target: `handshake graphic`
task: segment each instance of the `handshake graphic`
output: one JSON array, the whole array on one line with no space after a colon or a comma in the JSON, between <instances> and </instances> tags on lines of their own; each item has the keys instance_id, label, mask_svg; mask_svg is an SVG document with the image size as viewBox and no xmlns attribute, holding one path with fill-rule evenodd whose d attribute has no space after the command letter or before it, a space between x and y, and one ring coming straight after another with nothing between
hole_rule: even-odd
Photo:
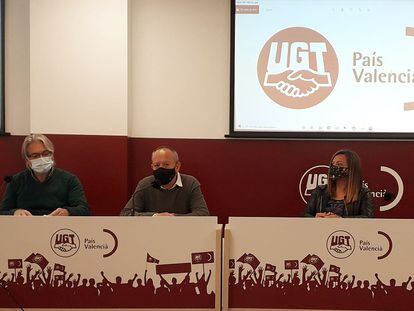
<instances>
[{"instance_id":1,"label":"handshake graphic","mask_svg":"<svg viewBox=\"0 0 414 311\"><path fill-rule=\"evenodd\" d=\"M56 248L63 252L68 252L77 247L75 246L77 245L74 245L70 243L62 243L60 244L55 246L55 248Z\"/></svg>"},{"instance_id":2,"label":"handshake graphic","mask_svg":"<svg viewBox=\"0 0 414 311\"><path fill-rule=\"evenodd\" d=\"M289 68L284 71L279 73L275 73L267 71L265 77L264 86L273 86L283 94L289 97L299 98L308 96L316 92L320 87L330 87L332 86L330 73L319 73L311 69L294 70Z\"/></svg>"},{"instance_id":3,"label":"handshake graphic","mask_svg":"<svg viewBox=\"0 0 414 311\"><path fill-rule=\"evenodd\" d=\"M336 252L336 253L340 253L341 254L346 252L352 249L351 246L342 244L337 244L339 245L330 246L330 249Z\"/></svg>"}]
</instances>

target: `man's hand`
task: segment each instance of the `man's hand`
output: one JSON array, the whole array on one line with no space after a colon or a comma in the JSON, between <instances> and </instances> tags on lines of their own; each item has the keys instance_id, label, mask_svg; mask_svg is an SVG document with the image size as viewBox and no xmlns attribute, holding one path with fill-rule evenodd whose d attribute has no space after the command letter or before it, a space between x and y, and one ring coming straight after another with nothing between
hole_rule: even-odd
<instances>
[{"instance_id":1,"label":"man's hand","mask_svg":"<svg viewBox=\"0 0 414 311\"><path fill-rule=\"evenodd\" d=\"M61 208L57 208L57 209L50 213L49 216L69 216L69 211L67 209Z\"/></svg>"},{"instance_id":2,"label":"man's hand","mask_svg":"<svg viewBox=\"0 0 414 311\"><path fill-rule=\"evenodd\" d=\"M152 216L176 216L172 213L164 212L160 213L156 213Z\"/></svg>"},{"instance_id":3,"label":"man's hand","mask_svg":"<svg viewBox=\"0 0 414 311\"><path fill-rule=\"evenodd\" d=\"M326 218L342 218L342 217L334 213L330 212L328 212L325 217Z\"/></svg>"},{"instance_id":4,"label":"man's hand","mask_svg":"<svg viewBox=\"0 0 414 311\"><path fill-rule=\"evenodd\" d=\"M14 216L32 216L32 215L29 211L22 209L18 209L14 212Z\"/></svg>"},{"instance_id":5,"label":"man's hand","mask_svg":"<svg viewBox=\"0 0 414 311\"><path fill-rule=\"evenodd\" d=\"M322 213L316 213L315 217L318 218L342 218L342 217L334 213L330 212L326 212Z\"/></svg>"}]
</instances>

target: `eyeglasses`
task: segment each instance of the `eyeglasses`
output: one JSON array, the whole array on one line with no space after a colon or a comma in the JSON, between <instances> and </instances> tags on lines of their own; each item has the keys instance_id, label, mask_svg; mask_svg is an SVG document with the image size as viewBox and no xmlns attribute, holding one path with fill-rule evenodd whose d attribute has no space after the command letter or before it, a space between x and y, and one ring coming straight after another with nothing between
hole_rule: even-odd
<instances>
[{"instance_id":1,"label":"eyeglasses","mask_svg":"<svg viewBox=\"0 0 414 311\"><path fill-rule=\"evenodd\" d=\"M171 168L175 167L175 163L168 162L164 162L162 163L152 163L151 165L153 169L157 169L161 167L164 168Z\"/></svg>"},{"instance_id":2,"label":"eyeglasses","mask_svg":"<svg viewBox=\"0 0 414 311\"><path fill-rule=\"evenodd\" d=\"M41 157L47 157L52 155L54 153L50 152L52 151L46 150L40 153L35 153L28 155L28 158L31 159L37 159Z\"/></svg>"}]
</instances>

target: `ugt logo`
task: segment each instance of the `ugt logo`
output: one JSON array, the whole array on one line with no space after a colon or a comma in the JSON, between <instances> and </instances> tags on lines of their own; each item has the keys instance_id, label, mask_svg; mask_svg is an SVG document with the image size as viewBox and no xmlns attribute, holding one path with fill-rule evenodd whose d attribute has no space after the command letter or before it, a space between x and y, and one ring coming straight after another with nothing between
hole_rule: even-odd
<instances>
[{"instance_id":1,"label":"ugt logo","mask_svg":"<svg viewBox=\"0 0 414 311\"><path fill-rule=\"evenodd\" d=\"M302 27L293 27L282 30L270 37L263 47L259 56L257 68L259 81L265 93L276 103L287 108L298 109L305 109L318 104L324 100L332 91L336 83L338 75L338 62L336 54L333 48L326 38L317 32L311 29Z\"/></svg>"},{"instance_id":2,"label":"ugt logo","mask_svg":"<svg viewBox=\"0 0 414 311\"><path fill-rule=\"evenodd\" d=\"M302 176L299 183L299 192L304 203L307 203L307 199L311 196L312 191L318 186L322 185L326 185L328 182L328 176L329 166L325 165L316 165L307 170Z\"/></svg>"},{"instance_id":3,"label":"ugt logo","mask_svg":"<svg viewBox=\"0 0 414 311\"><path fill-rule=\"evenodd\" d=\"M328 252L334 257L339 259L343 259L349 257L353 252L355 248L355 241L352 235L347 232L342 230L338 230L330 234L327 240L326 245Z\"/></svg>"},{"instance_id":4,"label":"ugt logo","mask_svg":"<svg viewBox=\"0 0 414 311\"><path fill-rule=\"evenodd\" d=\"M79 249L80 245L80 240L77 234L73 231L69 229L60 229L53 234L51 238L50 244L52 249L55 253L57 255L61 257L70 257L74 255Z\"/></svg>"}]
</instances>

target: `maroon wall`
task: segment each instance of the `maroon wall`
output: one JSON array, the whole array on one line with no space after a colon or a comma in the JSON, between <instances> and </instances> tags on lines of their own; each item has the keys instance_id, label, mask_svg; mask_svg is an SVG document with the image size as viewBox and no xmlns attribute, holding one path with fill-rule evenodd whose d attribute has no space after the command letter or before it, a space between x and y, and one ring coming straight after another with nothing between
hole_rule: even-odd
<instances>
[{"instance_id":1,"label":"maroon wall","mask_svg":"<svg viewBox=\"0 0 414 311\"><path fill-rule=\"evenodd\" d=\"M201 181L203 191L211 213L219 216L220 222L225 222L229 216L302 216L305 204L301 198L299 187L301 178L307 170L316 165L328 163L331 156L336 150L343 148L353 149L361 156L365 180L370 188L380 194L385 190L397 194L397 182L390 174L380 171L380 166L387 166L396 171L402 179L404 187L404 194L399 204L389 211L379 212L379 206L387 204L381 197L375 199L377 217L392 218L414 218L414 212L411 207L414 198L414 194L411 188L414 183L413 170L409 160L414 154L414 143L407 141L396 142L372 141L303 141L207 139L149 139L103 136L73 135L48 135L56 145L56 160L58 166L76 174L81 180L94 215L117 215L133 191L139 179L150 174L150 155L152 150L159 145L170 145L178 150L182 164L182 172L193 175ZM23 137L19 136L0 137L0 176L15 173L25 167L20 157L20 147Z\"/></svg>"},{"instance_id":2,"label":"maroon wall","mask_svg":"<svg viewBox=\"0 0 414 311\"><path fill-rule=\"evenodd\" d=\"M12 175L16 172L22 169L23 162L21 161L20 150L23 139L23 137L19 136L0 136L0 184L3 183L3 177L6 175Z\"/></svg>"}]
</instances>

